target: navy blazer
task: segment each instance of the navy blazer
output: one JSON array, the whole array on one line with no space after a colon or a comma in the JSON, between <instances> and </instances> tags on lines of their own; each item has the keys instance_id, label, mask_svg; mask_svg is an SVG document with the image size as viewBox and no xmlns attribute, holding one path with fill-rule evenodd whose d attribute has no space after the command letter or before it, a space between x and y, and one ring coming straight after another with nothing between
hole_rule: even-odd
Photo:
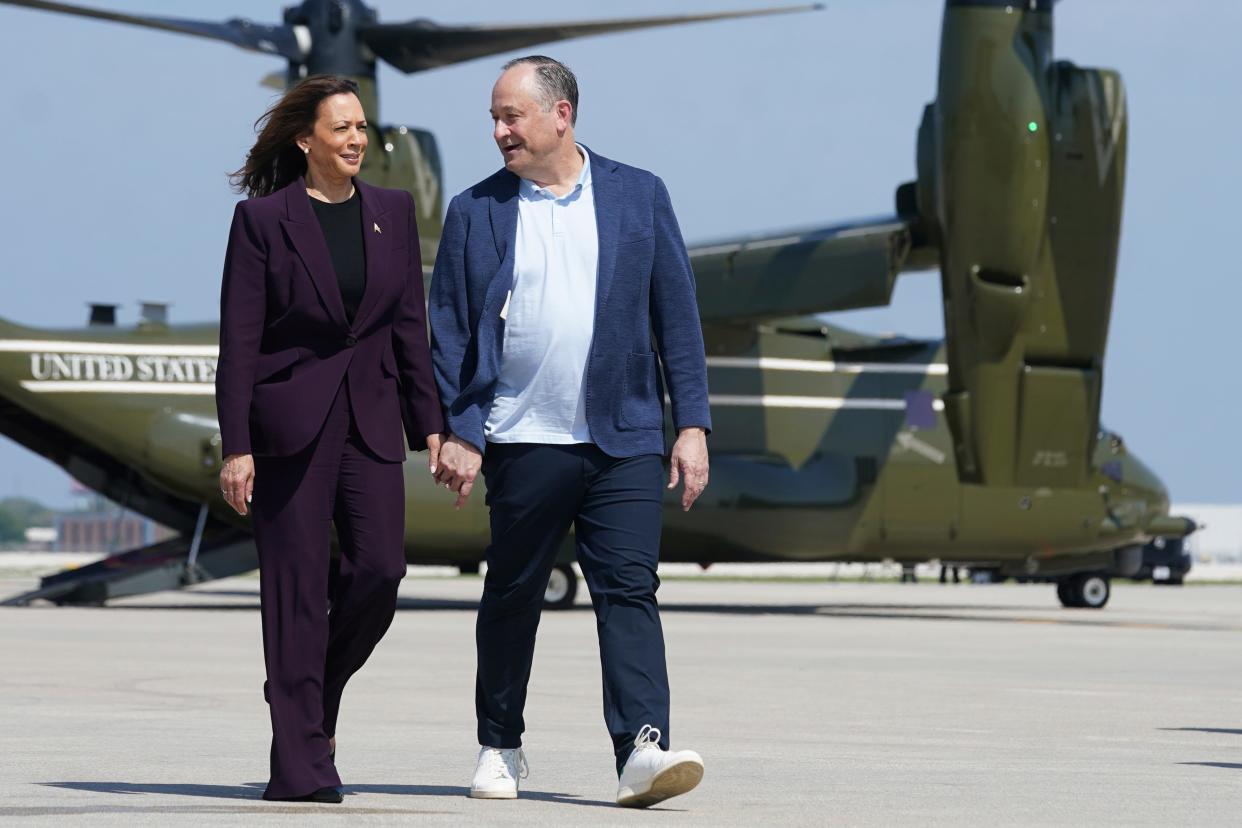
<instances>
[{"instance_id":1,"label":"navy blazer","mask_svg":"<svg viewBox=\"0 0 1242 828\"><path fill-rule=\"evenodd\" d=\"M599 246L594 332L585 379L586 417L593 442L612 457L664 452L663 409L665 379L675 428L710 427L704 346L689 258L664 183L652 173L612 161L589 150ZM514 282L519 177L503 169L454 197L448 209L430 289L429 305L435 373L449 431L484 451L484 427L500 368L505 321L499 316Z\"/></svg>"},{"instance_id":2,"label":"navy blazer","mask_svg":"<svg viewBox=\"0 0 1242 828\"><path fill-rule=\"evenodd\" d=\"M216 396L223 454L292 455L307 447L318 434L347 375L354 422L366 445L383 460L398 461L404 459L403 422L411 449L424 449L427 435L444 431L442 412L433 377L426 328L422 265L413 199L408 192L371 186L354 179L360 196L366 261L366 288L352 324L348 321L327 243L306 192L304 179L300 178L278 192L237 203L229 239L221 295L220 351L216 380Z\"/></svg>"}]
</instances>

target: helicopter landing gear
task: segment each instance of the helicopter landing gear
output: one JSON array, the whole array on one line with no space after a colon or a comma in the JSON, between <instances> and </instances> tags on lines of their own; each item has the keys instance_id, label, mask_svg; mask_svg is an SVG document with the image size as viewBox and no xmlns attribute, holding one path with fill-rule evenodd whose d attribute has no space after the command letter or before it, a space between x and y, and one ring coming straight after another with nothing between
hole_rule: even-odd
<instances>
[{"instance_id":1,"label":"helicopter landing gear","mask_svg":"<svg viewBox=\"0 0 1242 828\"><path fill-rule=\"evenodd\" d=\"M567 609L573 606L578 588L577 576L571 564L557 564L552 571L544 596L544 608L556 610Z\"/></svg>"},{"instance_id":2,"label":"helicopter landing gear","mask_svg":"<svg viewBox=\"0 0 1242 828\"><path fill-rule=\"evenodd\" d=\"M1102 573L1081 573L1064 578L1057 582L1057 595L1063 606L1069 608L1102 609L1107 603L1111 593L1109 576Z\"/></svg>"}]
</instances>

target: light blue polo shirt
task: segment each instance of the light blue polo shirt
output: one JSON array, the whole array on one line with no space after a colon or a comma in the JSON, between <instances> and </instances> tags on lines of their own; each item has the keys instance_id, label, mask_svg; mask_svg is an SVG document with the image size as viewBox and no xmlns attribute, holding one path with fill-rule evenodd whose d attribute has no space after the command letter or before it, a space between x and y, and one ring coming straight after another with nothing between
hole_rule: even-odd
<instances>
[{"instance_id":1,"label":"light blue polo shirt","mask_svg":"<svg viewBox=\"0 0 1242 828\"><path fill-rule=\"evenodd\" d=\"M589 154L578 144L584 163L577 185L563 197L524 179L520 181L515 256L515 281L506 308L500 372L483 431L488 442L561 444L592 443L585 412L585 378L593 333L598 265L598 241Z\"/></svg>"}]
</instances>

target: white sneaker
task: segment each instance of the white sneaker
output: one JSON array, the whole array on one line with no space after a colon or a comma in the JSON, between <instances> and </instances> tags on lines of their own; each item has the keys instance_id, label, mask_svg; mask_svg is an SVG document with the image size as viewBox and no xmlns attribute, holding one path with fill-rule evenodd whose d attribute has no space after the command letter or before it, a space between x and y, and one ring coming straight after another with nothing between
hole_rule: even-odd
<instances>
[{"instance_id":1,"label":"white sneaker","mask_svg":"<svg viewBox=\"0 0 1242 828\"><path fill-rule=\"evenodd\" d=\"M635 747L622 769L616 803L624 807L645 808L674 796L688 792L698 785L704 775L704 763L695 751L665 751L659 748L660 730L645 724L633 743Z\"/></svg>"},{"instance_id":2,"label":"white sneaker","mask_svg":"<svg viewBox=\"0 0 1242 828\"><path fill-rule=\"evenodd\" d=\"M529 769L522 749L502 749L482 747L479 753L470 791L470 797L484 799L516 799L518 795L518 781L527 777Z\"/></svg>"}]
</instances>

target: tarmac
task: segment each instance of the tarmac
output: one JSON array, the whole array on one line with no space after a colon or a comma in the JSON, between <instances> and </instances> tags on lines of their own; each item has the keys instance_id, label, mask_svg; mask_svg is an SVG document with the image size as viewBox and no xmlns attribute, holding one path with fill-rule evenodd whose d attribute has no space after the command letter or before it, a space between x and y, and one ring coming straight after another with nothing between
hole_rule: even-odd
<instances>
[{"instance_id":1,"label":"tarmac","mask_svg":"<svg viewBox=\"0 0 1242 828\"><path fill-rule=\"evenodd\" d=\"M613 760L602 720L594 619L584 594L575 610L543 615L526 718L530 772L518 801L474 801L466 795L475 756L473 611L482 583L477 577L407 577L394 627L346 692L338 737L338 764L348 794L343 805L266 803L259 798L267 775L268 719L263 701L257 580L250 576L93 608L0 608L2 747L0 751L0 821L105 825L495 824L500 825L1237 825L1242 813L1242 587L1214 585L1175 588L1120 584L1105 611L1061 609L1050 585L961 585L698 579L668 579L660 591L673 691L673 745L701 752L707 772L699 789L644 812L616 808ZM27 576L0 578L4 597L35 585Z\"/></svg>"}]
</instances>

